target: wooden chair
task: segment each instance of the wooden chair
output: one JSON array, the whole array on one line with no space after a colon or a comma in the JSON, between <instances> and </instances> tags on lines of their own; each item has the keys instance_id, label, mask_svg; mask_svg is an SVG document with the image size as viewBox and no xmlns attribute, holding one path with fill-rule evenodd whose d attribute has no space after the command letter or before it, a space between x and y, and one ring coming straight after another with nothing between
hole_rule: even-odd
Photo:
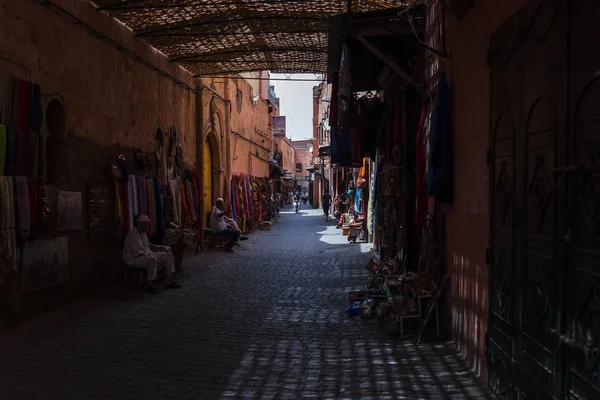
<instances>
[{"instance_id":1,"label":"wooden chair","mask_svg":"<svg viewBox=\"0 0 600 400\"><path fill-rule=\"evenodd\" d=\"M215 235L213 231L208 228L204 228L205 240L205 244L207 249L211 250L216 249L221 250L225 249L228 237L224 236L219 236Z\"/></svg>"}]
</instances>

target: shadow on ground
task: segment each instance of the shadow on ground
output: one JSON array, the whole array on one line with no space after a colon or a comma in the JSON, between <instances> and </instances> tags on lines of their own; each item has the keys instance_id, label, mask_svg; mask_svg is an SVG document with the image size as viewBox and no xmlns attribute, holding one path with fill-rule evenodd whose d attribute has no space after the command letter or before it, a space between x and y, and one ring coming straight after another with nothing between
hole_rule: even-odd
<instances>
[{"instance_id":1,"label":"shadow on ground","mask_svg":"<svg viewBox=\"0 0 600 400\"><path fill-rule=\"evenodd\" d=\"M325 222L318 211L304 209L297 214L287 207L270 231L258 231L234 253L206 252L186 262L186 270L179 278L185 286L182 290L165 291L157 295L147 295L136 287L122 285L80 301L22 326L0 337L0 399L214 399L231 398L268 399L312 398L331 399L474 399L493 398L477 385L473 376L455 353L444 344L414 346L413 341L390 337L378 324L345 317L347 292L364 286L364 265L369 258L368 245L347 243L333 221Z\"/></svg>"}]
</instances>

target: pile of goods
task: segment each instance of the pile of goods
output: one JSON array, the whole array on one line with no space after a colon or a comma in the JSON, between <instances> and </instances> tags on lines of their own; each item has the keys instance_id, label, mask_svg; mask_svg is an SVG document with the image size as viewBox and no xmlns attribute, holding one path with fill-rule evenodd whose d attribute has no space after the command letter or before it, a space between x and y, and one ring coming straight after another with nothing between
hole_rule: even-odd
<instances>
[{"instance_id":1,"label":"pile of goods","mask_svg":"<svg viewBox=\"0 0 600 400\"><path fill-rule=\"evenodd\" d=\"M416 299L417 296L425 296L431 294L436 287L431 278L410 272L402 273L403 267L393 260L378 262L372 259L364 266L370 273L367 278L365 290L350 292L348 296L349 306L345 312L350 316L360 316L364 319L369 319L375 317L380 320L396 320L400 317L419 315Z\"/></svg>"}]
</instances>

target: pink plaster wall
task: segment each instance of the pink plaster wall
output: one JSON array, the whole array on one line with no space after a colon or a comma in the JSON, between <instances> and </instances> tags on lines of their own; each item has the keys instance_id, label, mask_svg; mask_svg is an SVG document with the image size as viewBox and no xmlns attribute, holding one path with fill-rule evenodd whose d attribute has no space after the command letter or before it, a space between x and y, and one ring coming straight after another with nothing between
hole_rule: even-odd
<instances>
[{"instance_id":1,"label":"pink plaster wall","mask_svg":"<svg viewBox=\"0 0 600 400\"><path fill-rule=\"evenodd\" d=\"M110 246L100 248L89 245L86 223L82 232L55 233L56 190L64 190L85 192L87 183L101 183L112 189L112 185L105 178L105 168L108 162L122 153L132 161L135 148L139 147L153 158L154 150L154 131L160 126L166 129L174 123L178 129L186 163L193 165L196 159L195 122L195 96L187 89L166 78L134 58L95 36L79 24L58 13L52 8L31 0L3 0L0 4L0 56L21 64L31 71L31 81L40 85L44 95L59 94L64 101L69 122L67 137L68 180L62 184L48 187L51 216L50 230L46 236L67 236L69 241L71 279L67 285L21 296L19 274L11 275L0 289L9 299L16 318L22 319L60 305L104 283L114 282L122 266L120 243L115 237ZM98 11L89 2L72 0L53 1L101 33L187 85L193 87L192 76L167 60L165 56L133 36L132 32L113 19ZM0 60L0 69L26 79L29 74L25 71ZM136 170L131 161L130 170L133 174ZM87 213L85 200L83 214Z\"/></svg>"},{"instance_id":2,"label":"pink plaster wall","mask_svg":"<svg viewBox=\"0 0 600 400\"><path fill-rule=\"evenodd\" d=\"M205 92L205 100L203 104L203 110L205 130L210 130L210 119L209 115L210 97L214 95L225 100L215 100L214 105L223 122L223 140L221 144L221 150L224 163L229 159L231 167L231 173L235 174L244 173L260 177L265 177L269 175L269 167L267 161L272 148L271 115L268 111L268 106L265 100L261 98L254 101L251 94L253 90L248 81L240 78L227 78L211 79L207 78L200 81L215 93ZM230 133L228 150L225 136ZM224 118L230 110L230 118Z\"/></svg>"},{"instance_id":3,"label":"pink plaster wall","mask_svg":"<svg viewBox=\"0 0 600 400\"><path fill-rule=\"evenodd\" d=\"M276 148L282 153L283 163L282 168L293 173L295 172L295 150L292 146L292 142L287 138L279 138L274 140L275 145L276 143Z\"/></svg>"},{"instance_id":4,"label":"pink plaster wall","mask_svg":"<svg viewBox=\"0 0 600 400\"><path fill-rule=\"evenodd\" d=\"M310 166L312 157L308 150L310 146L313 146L314 142L311 140L304 140L300 141L293 141L292 145L295 149L295 163L302 163L302 172L296 172L295 165L293 170L296 178L297 186L302 186L304 191L308 192L308 182L306 179L308 173L305 169Z\"/></svg>"},{"instance_id":5,"label":"pink plaster wall","mask_svg":"<svg viewBox=\"0 0 600 400\"><path fill-rule=\"evenodd\" d=\"M446 264L452 277L450 300L454 337L478 374L485 378L486 361L484 351L488 317L488 270L484 254L489 245L489 170L485 156L489 146L489 102L490 72L486 62L490 36L524 4L526 0L506 0L502 1L478 1L462 20L448 16L447 38L450 55L447 65L453 97L454 117L455 203L445 207L447 231L446 238Z\"/></svg>"}]
</instances>

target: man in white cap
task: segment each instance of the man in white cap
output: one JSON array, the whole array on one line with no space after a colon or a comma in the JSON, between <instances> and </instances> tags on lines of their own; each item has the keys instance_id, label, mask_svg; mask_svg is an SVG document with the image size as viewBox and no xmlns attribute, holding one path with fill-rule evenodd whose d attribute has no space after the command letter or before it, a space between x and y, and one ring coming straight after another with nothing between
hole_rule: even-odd
<instances>
[{"instance_id":1,"label":"man in white cap","mask_svg":"<svg viewBox=\"0 0 600 400\"><path fill-rule=\"evenodd\" d=\"M218 236L224 236L229 237L225 251L233 252L233 247L240 237L241 233L240 229L233 229L228 227L228 222L233 220L226 217L226 214L232 211L224 211L224 201L222 198L218 198L211 212L210 219L211 230Z\"/></svg>"},{"instance_id":2,"label":"man in white cap","mask_svg":"<svg viewBox=\"0 0 600 400\"><path fill-rule=\"evenodd\" d=\"M174 262L174 256L168 246L159 246L149 243L147 232L149 228L150 221L147 215L140 215L136 221L136 225L127 235L124 242L123 253L123 260L128 267L139 268L144 268L147 272L147 285L149 293L156 293L160 291L155 287L154 282L157 278L157 272L164 268L167 276L167 284L163 287L168 288L181 288L180 284L174 281L172 275L175 271Z\"/></svg>"}]
</instances>

